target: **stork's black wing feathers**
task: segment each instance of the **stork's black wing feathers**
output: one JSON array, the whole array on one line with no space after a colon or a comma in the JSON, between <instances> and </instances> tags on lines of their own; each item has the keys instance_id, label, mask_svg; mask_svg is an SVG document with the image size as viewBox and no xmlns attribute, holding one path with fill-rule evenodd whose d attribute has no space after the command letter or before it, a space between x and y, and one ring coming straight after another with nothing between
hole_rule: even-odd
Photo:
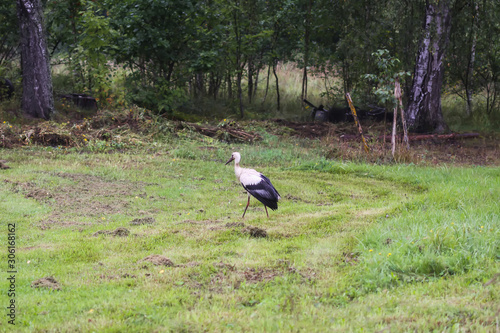
<instances>
[{"instance_id":1,"label":"stork's black wing feathers","mask_svg":"<svg viewBox=\"0 0 500 333\"><path fill-rule=\"evenodd\" d=\"M259 183L251 185L242 185L247 192L249 193L266 206L272 209L272 210L276 210L278 207L277 203L280 198L278 191L274 187L271 182L268 178L261 174L261 180Z\"/></svg>"},{"instance_id":2,"label":"stork's black wing feathers","mask_svg":"<svg viewBox=\"0 0 500 333\"><path fill-rule=\"evenodd\" d=\"M276 199L277 201L280 197L280 196L278 192L274 187L271 182L265 175L261 174L261 178L271 187L274 192L277 199Z\"/></svg>"}]
</instances>

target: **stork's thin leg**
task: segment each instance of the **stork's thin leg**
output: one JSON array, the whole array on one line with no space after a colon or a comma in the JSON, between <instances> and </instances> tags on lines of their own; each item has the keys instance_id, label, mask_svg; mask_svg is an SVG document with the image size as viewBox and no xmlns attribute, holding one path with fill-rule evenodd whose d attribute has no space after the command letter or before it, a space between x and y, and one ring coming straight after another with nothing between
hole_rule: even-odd
<instances>
[{"instance_id":1,"label":"stork's thin leg","mask_svg":"<svg viewBox=\"0 0 500 333\"><path fill-rule=\"evenodd\" d=\"M265 205L264 204L266 212L268 219L269 217L269 215L267 210L267 206Z\"/></svg>"},{"instance_id":2,"label":"stork's thin leg","mask_svg":"<svg viewBox=\"0 0 500 333\"><path fill-rule=\"evenodd\" d=\"M250 195L248 192L248 200L247 205L244 211L242 218L244 218L246 212L249 205L250 199Z\"/></svg>"}]
</instances>

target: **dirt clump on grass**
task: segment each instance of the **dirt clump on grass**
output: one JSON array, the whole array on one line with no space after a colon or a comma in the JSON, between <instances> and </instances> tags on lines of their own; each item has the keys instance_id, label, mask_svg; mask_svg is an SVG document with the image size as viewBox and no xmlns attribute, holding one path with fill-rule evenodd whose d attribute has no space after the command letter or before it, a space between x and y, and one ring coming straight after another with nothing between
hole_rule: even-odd
<instances>
[{"instance_id":1,"label":"dirt clump on grass","mask_svg":"<svg viewBox=\"0 0 500 333\"><path fill-rule=\"evenodd\" d=\"M175 267L176 265L168 258L162 255L152 254L154 255L150 255L140 260L141 261L147 261L155 265L160 266L160 265L170 267Z\"/></svg>"},{"instance_id":2,"label":"dirt clump on grass","mask_svg":"<svg viewBox=\"0 0 500 333\"><path fill-rule=\"evenodd\" d=\"M266 230L257 227L251 226L246 226L246 227L241 230L241 231L243 234L247 234L251 237L258 238L265 238L268 236Z\"/></svg>"},{"instance_id":3,"label":"dirt clump on grass","mask_svg":"<svg viewBox=\"0 0 500 333\"><path fill-rule=\"evenodd\" d=\"M55 278L51 276L47 276L49 277L42 278L32 282L31 285L32 288L47 288L55 290L60 290L61 288L59 284L55 279Z\"/></svg>"},{"instance_id":4,"label":"dirt clump on grass","mask_svg":"<svg viewBox=\"0 0 500 333\"><path fill-rule=\"evenodd\" d=\"M341 257L339 261L339 264L344 265L352 265L350 266L357 264L359 260L360 253L356 252L343 252Z\"/></svg>"},{"instance_id":5,"label":"dirt clump on grass","mask_svg":"<svg viewBox=\"0 0 500 333\"><path fill-rule=\"evenodd\" d=\"M110 235L116 237L126 237L130 235L130 231L127 229L123 227L118 227L118 228L112 231L110 230L100 230L94 233L92 236L96 237L102 234L103 235Z\"/></svg>"},{"instance_id":6,"label":"dirt clump on grass","mask_svg":"<svg viewBox=\"0 0 500 333\"><path fill-rule=\"evenodd\" d=\"M225 263L222 261L221 261L217 263L213 263L213 265L216 269L220 269L222 270L226 269L230 271L235 271L235 266L230 264Z\"/></svg>"},{"instance_id":7,"label":"dirt clump on grass","mask_svg":"<svg viewBox=\"0 0 500 333\"><path fill-rule=\"evenodd\" d=\"M25 198L31 198L36 200L40 202L46 202L54 196L45 189L40 188L33 182L28 182L20 183L22 182L11 181L6 178L3 182L11 185L14 193L19 193L19 192L23 193Z\"/></svg>"},{"instance_id":8,"label":"dirt clump on grass","mask_svg":"<svg viewBox=\"0 0 500 333\"><path fill-rule=\"evenodd\" d=\"M273 280L275 277L279 276L283 276L285 272L281 270L271 269L260 268L258 269L254 268L250 268L242 272L242 274L244 278L247 282L254 283Z\"/></svg>"},{"instance_id":9,"label":"dirt clump on grass","mask_svg":"<svg viewBox=\"0 0 500 333\"><path fill-rule=\"evenodd\" d=\"M130 223L130 225L140 225L153 224L157 221L152 217L145 217L143 218L139 218L133 219Z\"/></svg>"},{"instance_id":10,"label":"dirt clump on grass","mask_svg":"<svg viewBox=\"0 0 500 333\"><path fill-rule=\"evenodd\" d=\"M6 164L4 164L8 162L5 160L0 160L0 170L10 169L10 167Z\"/></svg>"}]
</instances>

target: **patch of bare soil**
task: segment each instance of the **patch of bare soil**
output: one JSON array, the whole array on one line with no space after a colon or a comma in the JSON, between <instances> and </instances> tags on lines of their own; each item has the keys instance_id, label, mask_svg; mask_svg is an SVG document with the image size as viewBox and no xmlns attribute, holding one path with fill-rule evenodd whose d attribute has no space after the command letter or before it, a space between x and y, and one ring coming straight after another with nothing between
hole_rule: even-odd
<instances>
[{"instance_id":1,"label":"patch of bare soil","mask_svg":"<svg viewBox=\"0 0 500 333\"><path fill-rule=\"evenodd\" d=\"M130 232L129 230L123 227L118 227L118 228L112 231L110 230L100 230L94 233L92 236L96 237L102 234L103 235L110 235L116 237L125 237L129 236Z\"/></svg>"},{"instance_id":2,"label":"patch of bare soil","mask_svg":"<svg viewBox=\"0 0 500 333\"><path fill-rule=\"evenodd\" d=\"M154 255L150 255L140 260L141 261L147 261L155 265L160 265L170 267L174 267L176 266L170 259L166 257L161 255L153 254Z\"/></svg>"},{"instance_id":3,"label":"patch of bare soil","mask_svg":"<svg viewBox=\"0 0 500 333\"><path fill-rule=\"evenodd\" d=\"M285 273L281 270L279 270L268 268L263 268L257 269L253 268L249 268L242 272L244 279L248 282L252 283L256 283L264 281L268 281L273 280L276 276L281 276Z\"/></svg>"},{"instance_id":4,"label":"patch of bare soil","mask_svg":"<svg viewBox=\"0 0 500 333\"><path fill-rule=\"evenodd\" d=\"M271 281L277 277L284 276L288 274L292 274L298 278L309 281L315 278L316 273L310 268L298 270L286 260L278 260L273 267L253 268L240 268L235 265L221 261L213 264L214 272L212 273L208 282L201 282L196 278L200 275L196 274L190 275L190 280L186 282L190 288L194 290L194 294L199 294L200 289L206 289L212 292L222 293L239 288L242 282L254 284L257 283L265 283Z\"/></svg>"},{"instance_id":5,"label":"patch of bare soil","mask_svg":"<svg viewBox=\"0 0 500 333\"><path fill-rule=\"evenodd\" d=\"M157 221L152 217L146 217L142 218L137 218L131 221L130 224L131 225L142 225L149 224L153 224Z\"/></svg>"},{"instance_id":6,"label":"patch of bare soil","mask_svg":"<svg viewBox=\"0 0 500 333\"><path fill-rule=\"evenodd\" d=\"M38 223L38 227L42 230L45 230L50 229L55 226L69 227L73 227L77 226L81 227L86 226L90 226L93 224L89 222L76 222L72 220L62 219L64 218L59 218L57 214L53 214L52 218L53 217L57 217L57 219L53 219L53 218L46 219Z\"/></svg>"},{"instance_id":7,"label":"patch of bare soil","mask_svg":"<svg viewBox=\"0 0 500 333\"><path fill-rule=\"evenodd\" d=\"M61 288L59 284L55 279L54 277L50 276L48 277L42 278L32 282L31 287L34 288L49 288L55 290L60 290Z\"/></svg>"},{"instance_id":8,"label":"patch of bare soil","mask_svg":"<svg viewBox=\"0 0 500 333\"><path fill-rule=\"evenodd\" d=\"M287 274L297 274L298 277L309 281L314 278L315 274L311 269L307 268L304 270L298 270L287 261L277 262L277 265L273 267L257 268L248 268L240 269L233 265L222 262L214 263L214 267L219 271L211 277L209 289L214 290L225 290L224 285L232 285L236 290L242 282L251 283L269 282L273 280L277 277L283 276Z\"/></svg>"},{"instance_id":9,"label":"patch of bare soil","mask_svg":"<svg viewBox=\"0 0 500 333\"><path fill-rule=\"evenodd\" d=\"M257 227L251 226L247 226L241 231L243 234L247 234L252 237L257 238L266 238L267 236L267 232L263 229Z\"/></svg>"},{"instance_id":10,"label":"patch of bare soil","mask_svg":"<svg viewBox=\"0 0 500 333\"><path fill-rule=\"evenodd\" d=\"M68 211L81 215L93 216L98 215L120 213L128 207L129 203L135 196L139 192L143 192L145 184L140 182L116 181L110 181L97 176L82 174L60 173L54 173L54 175L62 178L71 180L73 184L67 185L60 185L54 191L54 196L58 210L65 212Z\"/></svg>"},{"instance_id":11,"label":"patch of bare soil","mask_svg":"<svg viewBox=\"0 0 500 333\"><path fill-rule=\"evenodd\" d=\"M27 198L31 198L48 205L54 208L52 215L48 217L46 221L42 221L43 228L50 228L51 225L72 225L73 223L64 220L66 215L100 217L124 212L139 193L144 193L144 187L148 184L141 182L117 181L113 181L94 175L71 173L49 173L49 175L71 180L48 190L49 186L42 182L14 182L7 179L3 181L11 185L11 190L16 193L22 193ZM141 220L145 223L150 220Z\"/></svg>"}]
</instances>

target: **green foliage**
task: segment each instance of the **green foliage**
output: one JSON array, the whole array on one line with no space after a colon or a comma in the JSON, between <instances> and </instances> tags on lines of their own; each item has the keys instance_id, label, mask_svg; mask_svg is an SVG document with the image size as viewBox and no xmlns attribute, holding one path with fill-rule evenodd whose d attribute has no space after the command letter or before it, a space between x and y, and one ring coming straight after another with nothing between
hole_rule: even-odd
<instances>
[{"instance_id":1,"label":"green foliage","mask_svg":"<svg viewBox=\"0 0 500 333\"><path fill-rule=\"evenodd\" d=\"M72 55L72 64L75 69L80 71L82 77L85 81L84 92L86 88L103 103L108 101L111 77L111 69L108 62L115 51L116 50L112 43L117 33L110 28L109 21L101 12L101 10L94 2L89 0L80 2L88 8L80 13L81 32L78 45L71 51Z\"/></svg>"},{"instance_id":2,"label":"green foliage","mask_svg":"<svg viewBox=\"0 0 500 333\"><path fill-rule=\"evenodd\" d=\"M188 101L188 95L187 97L183 88L177 88L169 82L162 78L158 78L154 83L148 84L139 84L143 81L138 73L133 73L126 78L125 85L129 93L126 97L128 101L139 106L153 110L159 114L167 113L171 114L180 106Z\"/></svg>"},{"instance_id":3,"label":"green foliage","mask_svg":"<svg viewBox=\"0 0 500 333\"><path fill-rule=\"evenodd\" d=\"M192 110L211 117L220 113L252 119L280 116L298 119L303 117L299 99L302 91L302 71L305 65L309 74L308 97L328 105L343 105L345 93L349 91L359 105L377 102L391 104L391 82L399 72L404 97L413 82L407 73L413 71L425 13L425 1L384 0L367 2L359 0L342 2L298 0L259 1L109 0L55 0L45 2L45 15L52 63L65 66L72 81L57 76L62 73L55 71L57 93L86 92L98 97L101 105L108 106L128 102L176 117ZM494 118L498 111L499 99L498 77L500 4L496 0L452 2L452 30L446 62L446 80L450 93L465 98L464 87L469 87L476 105ZM0 4L0 66L9 70L14 69L18 36L14 3ZM291 63L299 69L294 88L284 86L286 78L278 71ZM473 44L476 50L472 73L468 73ZM453 111L460 117L465 108L461 107ZM474 117L490 121L480 113ZM275 78L273 67L278 72Z\"/></svg>"},{"instance_id":4,"label":"green foliage","mask_svg":"<svg viewBox=\"0 0 500 333\"><path fill-rule=\"evenodd\" d=\"M101 106L112 105L117 98L115 94L111 92L113 70L110 64L112 57L116 50L113 41L117 33L111 26L101 3L89 0L57 1L49 2L47 8L48 25L50 33L49 43L54 48L61 47L61 57L66 59L73 78L73 86L74 92L91 94L97 98Z\"/></svg>"},{"instance_id":5,"label":"green foliage","mask_svg":"<svg viewBox=\"0 0 500 333\"><path fill-rule=\"evenodd\" d=\"M400 71L399 60L400 59L390 56L389 51L385 49L381 49L371 54L376 58L376 65L379 71L379 74L366 74L364 77L374 83L373 91L379 102L390 107L394 107L397 102L396 98L394 95L394 84L396 80L402 80L406 76L410 76L409 72Z\"/></svg>"},{"instance_id":6,"label":"green foliage","mask_svg":"<svg viewBox=\"0 0 500 333\"><path fill-rule=\"evenodd\" d=\"M449 92L467 102L466 88L471 93L472 107L471 113L479 113L475 118L500 112L500 88L498 84L500 77L500 27L498 23L500 19L500 8L497 2L490 0L486 1L472 1L467 3L454 15L446 68L446 79ZM456 111L470 117L465 111L466 107L460 107ZM481 104L478 108L474 110L476 104Z\"/></svg>"},{"instance_id":7,"label":"green foliage","mask_svg":"<svg viewBox=\"0 0 500 333\"><path fill-rule=\"evenodd\" d=\"M482 95L474 95L472 114L468 116L465 111L466 107L463 99L457 95L445 90L442 102L443 114L447 123L452 131L477 131L485 133L496 133L500 125L500 112L494 112L488 108L486 94Z\"/></svg>"},{"instance_id":8,"label":"green foliage","mask_svg":"<svg viewBox=\"0 0 500 333\"><path fill-rule=\"evenodd\" d=\"M16 9L16 2L10 1L2 1L0 4L0 22L3 22L0 26L0 78L5 74L1 72L2 67L8 65L16 55L16 50L18 42L18 27Z\"/></svg>"},{"instance_id":9,"label":"green foliage","mask_svg":"<svg viewBox=\"0 0 500 333\"><path fill-rule=\"evenodd\" d=\"M120 52L116 53L116 61L124 64L126 69L131 72L127 78L127 86L131 93L128 99L141 106L151 108L161 112L170 111L184 102L183 93L177 89L186 82L186 77L182 74L186 70L180 65L190 57L193 51L188 48L188 41L192 39L196 28L188 23L188 18L195 14L193 1L108 1L110 24L118 33L113 41ZM178 85L173 84L174 80Z\"/></svg>"}]
</instances>

